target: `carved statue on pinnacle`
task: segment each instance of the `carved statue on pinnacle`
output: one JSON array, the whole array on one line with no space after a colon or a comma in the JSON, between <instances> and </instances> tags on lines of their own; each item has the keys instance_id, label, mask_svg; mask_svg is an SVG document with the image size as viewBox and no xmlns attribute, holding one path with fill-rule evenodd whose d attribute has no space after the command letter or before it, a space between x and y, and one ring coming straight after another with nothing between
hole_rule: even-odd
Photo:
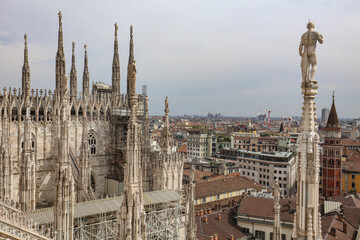
<instances>
[{"instance_id":1,"label":"carved statue on pinnacle","mask_svg":"<svg viewBox=\"0 0 360 240\"><path fill-rule=\"evenodd\" d=\"M60 10L58 14L59 18L59 24L61 27L62 23L62 14Z\"/></svg>"},{"instance_id":2,"label":"carved statue on pinnacle","mask_svg":"<svg viewBox=\"0 0 360 240\"><path fill-rule=\"evenodd\" d=\"M169 107L168 98L166 95L165 104L165 113L169 113Z\"/></svg>"},{"instance_id":3,"label":"carved statue on pinnacle","mask_svg":"<svg viewBox=\"0 0 360 240\"><path fill-rule=\"evenodd\" d=\"M312 82L316 84L317 83L314 79L314 76L316 71L317 65L316 48L316 44L318 41L321 45L322 44L324 40L323 36L314 30L315 26L313 22L308 22L307 27L308 31L304 33L301 37L301 39L299 47L299 54L301 57L301 61L302 79L303 83ZM311 65L311 69L310 71L310 67Z\"/></svg>"},{"instance_id":4,"label":"carved statue on pinnacle","mask_svg":"<svg viewBox=\"0 0 360 240\"><path fill-rule=\"evenodd\" d=\"M132 60L128 68L129 76L130 80L129 78L130 86L130 94L133 95L135 94L136 78L137 69L136 68L136 61L134 60Z\"/></svg>"}]
</instances>

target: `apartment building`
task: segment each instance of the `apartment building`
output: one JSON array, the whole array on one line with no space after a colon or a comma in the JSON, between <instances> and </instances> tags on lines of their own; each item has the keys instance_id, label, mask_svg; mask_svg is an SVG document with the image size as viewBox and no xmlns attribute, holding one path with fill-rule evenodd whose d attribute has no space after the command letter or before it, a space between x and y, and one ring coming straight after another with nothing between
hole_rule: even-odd
<instances>
[{"instance_id":1,"label":"apartment building","mask_svg":"<svg viewBox=\"0 0 360 240\"><path fill-rule=\"evenodd\" d=\"M192 129L188 131L187 146L187 157L190 161L194 159L200 159L211 156L213 151L212 152L213 146L212 142L213 138L212 135L207 133L203 133L200 129Z\"/></svg>"},{"instance_id":2,"label":"apartment building","mask_svg":"<svg viewBox=\"0 0 360 240\"><path fill-rule=\"evenodd\" d=\"M296 161L293 152L275 152L271 153L257 152L252 152L239 149L222 149L219 154L214 155L221 159L226 159L234 161L242 176L247 177L261 184L270 188L275 185L275 180L278 179L280 188L282 188L282 194L286 196L293 195L295 191L296 171Z\"/></svg>"},{"instance_id":3,"label":"apartment building","mask_svg":"<svg viewBox=\"0 0 360 240\"><path fill-rule=\"evenodd\" d=\"M261 137L257 135L258 136L248 136L233 134L231 137L231 147L236 149L240 149L248 151L257 152L271 152L278 151L278 137Z\"/></svg>"}]
</instances>

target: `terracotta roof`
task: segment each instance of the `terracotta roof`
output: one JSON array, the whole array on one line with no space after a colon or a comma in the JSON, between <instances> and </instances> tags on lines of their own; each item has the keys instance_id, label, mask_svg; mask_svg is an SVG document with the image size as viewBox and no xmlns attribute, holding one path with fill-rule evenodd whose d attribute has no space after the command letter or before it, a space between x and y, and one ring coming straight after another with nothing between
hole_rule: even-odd
<instances>
[{"instance_id":1,"label":"terracotta roof","mask_svg":"<svg viewBox=\"0 0 360 240\"><path fill-rule=\"evenodd\" d=\"M349 149L349 151L350 153L347 158L348 161L360 162L360 152L358 151L359 149L355 150L352 150L351 153Z\"/></svg>"},{"instance_id":2,"label":"terracotta roof","mask_svg":"<svg viewBox=\"0 0 360 240\"><path fill-rule=\"evenodd\" d=\"M341 144L346 145L344 146L355 145L359 146L360 144L360 140L357 140L344 138L340 140Z\"/></svg>"},{"instance_id":3,"label":"terracotta roof","mask_svg":"<svg viewBox=\"0 0 360 240\"><path fill-rule=\"evenodd\" d=\"M337 114L335 105L334 98L332 104L331 108L327 122L326 128L340 128L340 124L339 123Z\"/></svg>"},{"instance_id":4,"label":"terracotta roof","mask_svg":"<svg viewBox=\"0 0 360 240\"><path fill-rule=\"evenodd\" d=\"M357 229L359 228L360 224L360 208L356 207L344 207L344 217Z\"/></svg>"},{"instance_id":5,"label":"terracotta roof","mask_svg":"<svg viewBox=\"0 0 360 240\"><path fill-rule=\"evenodd\" d=\"M199 170L195 170L194 178L194 182L210 181L214 180L227 178L242 175L239 173L231 173L227 175L224 175L217 173L208 172ZM190 179L191 165L187 164L184 164L183 171L184 179Z\"/></svg>"},{"instance_id":6,"label":"terracotta roof","mask_svg":"<svg viewBox=\"0 0 360 240\"><path fill-rule=\"evenodd\" d=\"M230 236L233 235L235 240L247 236L241 230L239 226L237 226L235 219L236 213L236 209L228 209L220 212L215 212L201 216L196 216L197 232L197 236L198 240L209 240L209 237L217 234L219 240L226 240L230 239ZM218 213L221 217L221 220L218 220ZM205 223L205 217L207 217L207 223Z\"/></svg>"},{"instance_id":7,"label":"terracotta roof","mask_svg":"<svg viewBox=\"0 0 360 240\"><path fill-rule=\"evenodd\" d=\"M219 174L217 173L208 172L196 170L194 176L194 182L197 183L195 182L208 181L205 179L209 178L209 179L213 177L219 176ZM185 165L184 164L183 176L184 174L184 179L189 179L190 177L190 171L191 173L190 167L185 167Z\"/></svg>"},{"instance_id":8,"label":"terracotta roof","mask_svg":"<svg viewBox=\"0 0 360 240\"><path fill-rule=\"evenodd\" d=\"M337 202L341 202L344 207L348 206L351 207L356 207L360 208L360 197L358 192L357 194L353 194L346 196L342 196L332 197L327 200L329 200Z\"/></svg>"},{"instance_id":9,"label":"terracotta roof","mask_svg":"<svg viewBox=\"0 0 360 240\"><path fill-rule=\"evenodd\" d=\"M341 218L337 213L335 214L322 217L322 232L323 240L333 240L337 239L346 240L354 240L357 235L357 231L354 226L352 226L345 218ZM344 231L344 225L346 225L346 231Z\"/></svg>"},{"instance_id":10,"label":"terracotta roof","mask_svg":"<svg viewBox=\"0 0 360 240\"><path fill-rule=\"evenodd\" d=\"M239 205L240 202L243 197L244 196L234 196L236 197L232 197L214 201L204 203L196 205L195 208L196 211L200 211L201 210L210 208L213 209L219 209L223 207L228 207L235 206Z\"/></svg>"},{"instance_id":11,"label":"terracotta roof","mask_svg":"<svg viewBox=\"0 0 360 240\"><path fill-rule=\"evenodd\" d=\"M360 173L360 159L358 159L358 162L352 161L347 161L343 163L343 171L346 172L356 173ZM360 155L359 156L360 158Z\"/></svg>"},{"instance_id":12,"label":"terracotta roof","mask_svg":"<svg viewBox=\"0 0 360 240\"><path fill-rule=\"evenodd\" d=\"M238 215L245 215L262 218L274 219L274 199L270 198L254 197L246 197L241 200L240 205L238 212ZM290 201L290 209L289 206L289 199L280 199L281 210L280 217L281 221L287 221L294 222L294 212L296 208L296 198L291 198Z\"/></svg>"},{"instance_id":13,"label":"terracotta roof","mask_svg":"<svg viewBox=\"0 0 360 240\"><path fill-rule=\"evenodd\" d=\"M224 193L232 191L250 188L252 188L258 191L261 191L262 187L262 185L251 180L245 177L244 177L237 175L238 176L219 179L195 183L195 197L197 198Z\"/></svg>"}]
</instances>

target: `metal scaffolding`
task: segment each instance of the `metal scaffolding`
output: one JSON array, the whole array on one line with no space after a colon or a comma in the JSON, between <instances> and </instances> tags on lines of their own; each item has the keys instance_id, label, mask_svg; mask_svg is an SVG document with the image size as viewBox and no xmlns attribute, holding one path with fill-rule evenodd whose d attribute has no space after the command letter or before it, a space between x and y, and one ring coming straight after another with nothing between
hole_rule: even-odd
<instances>
[{"instance_id":1,"label":"metal scaffolding","mask_svg":"<svg viewBox=\"0 0 360 240\"><path fill-rule=\"evenodd\" d=\"M113 240L117 239L118 233L118 223L116 219L112 220L104 221L101 221L96 223L85 225L81 225L75 228L74 229L74 239L79 240Z\"/></svg>"},{"instance_id":2,"label":"metal scaffolding","mask_svg":"<svg viewBox=\"0 0 360 240\"><path fill-rule=\"evenodd\" d=\"M165 204L145 206L147 210L146 213L146 239L151 240L159 240L178 239L182 239L181 235L185 234L184 233L184 228L183 217L184 207L179 204L179 202L170 202Z\"/></svg>"}]
</instances>

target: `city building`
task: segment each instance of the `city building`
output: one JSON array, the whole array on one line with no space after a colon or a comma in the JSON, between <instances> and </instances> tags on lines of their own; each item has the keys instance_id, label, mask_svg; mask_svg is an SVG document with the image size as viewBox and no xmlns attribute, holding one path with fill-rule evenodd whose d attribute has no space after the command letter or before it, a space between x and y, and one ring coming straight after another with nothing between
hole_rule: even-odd
<instances>
[{"instance_id":1,"label":"city building","mask_svg":"<svg viewBox=\"0 0 360 240\"><path fill-rule=\"evenodd\" d=\"M327 122L329 115L330 112L328 108L323 108L321 111L321 121L323 122Z\"/></svg>"},{"instance_id":2,"label":"city building","mask_svg":"<svg viewBox=\"0 0 360 240\"><path fill-rule=\"evenodd\" d=\"M296 153L297 149L297 139L299 134L297 133L287 133L278 137L278 151L283 152L291 152Z\"/></svg>"},{"instance_id":3,"label":"city building","mask_svg":"<svg viewBox=\"0 0 360 240\"><path fill-rule=\"evenodd\" d=\"M243 176L236 175L221 178L213 180L203 181L195 183L195 204L197 209L219 208L217 206L229 205L231 206L239 202L243 194L249 194L254 193L261 192L263 188L261 185Z\"/></svg>"},{"instance_id":4,"label":"city building","mask_svg":"<svg viewBox=\"0 0 360 240\"><path fill-rule=\"evenodd\" d=\"M283 195L289 196L295 193L296 171L296 161L293 153L289 152L276 152L272 153L252 152L236 149L223 149L215 156L220 159L225 159L232 160L236 165L228 168L237 168L241 175L249 178L265 186L269 187L274 186L276 178L277 179L282 190Z\"/></svg>"},{"instance_id":5,"label":"city building","mask_svg":"<svg viewBox=\"0 0 360 240\"><path fill-rule=\"evenodd\" d=\"M249 236L241 231L241 227L237 226L235 216L236 218L236 208L225 208L227 209L222 209L215 211L211 211L204 214L203 215L199 214L196 216L197 232L197 239L200 240L223 240L221 239L228 240L250 240Z\"/></svg>"},{"instance_id":6,"label":"city building","mask_svg":"<svg viewBox=\"0 0 360 240\"><path fill-rule=\"evenodd\" d=\"M350 127L346 128L341 128L341 136L342 138L357 139L359 136L359 131L357 127Z\"/></svg>"},{"instance_id":7,"label":"city building","mask_svg":"<svg viewBox=\"0 0 360 240\"><path fill-rule=\"evenodd\" d=\"M199 159L212 156L213 145L212 143L213 137L211 134L202 132L202 130L200 129L191 129L188 131L187 146L187 159L190 160L195 159Z\"/></svg>"},{"instance_id":8,"label":"city building","mask_svg":"<svg viewBox=\"0 0 360 240\"><path fill-rule=\"evenodd\" d=\"M341 130L336 111L334 95L330 113L328 118L326 127L321 130L324 132L324 143L322 144L323 152L321 160L322 195L326 197L337 196L342 194L342 186L341 182L342 176L342 155L341 134Z\"/></svg>"},{"instance_id":9,"label":"city building","mask_svg":"<svg viewBox=\"0 0 360 240\"><path fill-rule=\"evenodd\" d=\"M356 127L360 126L360 118L356 118L358 119L353 119L352 125L355 127Z\"/></svg>"},{"instance_id":10,"label":"city building","mask_svg":"<svg viewBox=\"0 0 360 240\"><path fill-rule=\"evenodd\" d=\"M242 199L240 204L237 217L236 217L238 226L242 229L243 232L248 234L252 236L256 239L269 240L273 240L274 226L275 211L274 210L274 198L270 198L254 197L249 196ZM292 235L294 222L294 215L296 203L295 198L291 199L280 199L279 203L280 205L280 215L281 235L282 239L288 239L290 240Z\"/></svg>"},{"instance_id":11,"label":"city building","mask_svg":"<svg viewBox=\"0 0 360 240\"><path fill-rule=\"evenodd\" d=\"M346 159L342 164L343 165L342 170L342 192L347 194L352 193L360 192L360 151L358 150L351 150Z\"/></svg>"},{"instance_id":12,"label":"city building","mask_svg":"<svg viewBox=\"0 0 360 240\"><path fill-rule=\"evenodd\" d=\"M231 147L233 148L240 149L248 151L261 152L273 152L278 151L278 137L271 137L249 136L237 136L236 134L232 134L231 137Z\"/></svg>"}]
</instances>

